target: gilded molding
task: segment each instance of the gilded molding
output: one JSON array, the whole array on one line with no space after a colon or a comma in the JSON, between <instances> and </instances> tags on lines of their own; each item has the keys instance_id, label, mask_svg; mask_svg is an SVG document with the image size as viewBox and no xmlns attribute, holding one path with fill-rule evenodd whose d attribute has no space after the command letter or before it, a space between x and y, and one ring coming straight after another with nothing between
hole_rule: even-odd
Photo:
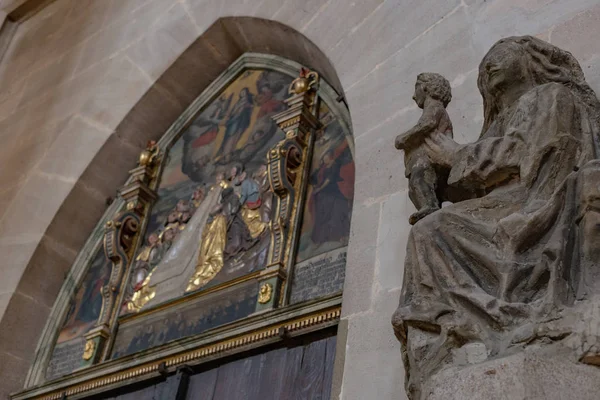
<instances>
[{"instance_id":1,"label":"gilded molding","mask_svg":"<svg viewBox=\"0 0 600 400\"><path fill-rule=\"evenodd\" d=\"M167 367L176 367L183 364L201 363L204 359L262 342L277 340L281 340L281 332L298 333L306 329L324 327L338 322L341 314L341 306L336 307L268 326L260 330L217 342L204 346L186 351L176 355L160 359L134 367L86 381L81 383L56 390L51 393L32 397L30 399L51 400L61 399L65 396L74 396L134 378L157 372L160 364L165 363Z\"/></svg>"}]
</instances>

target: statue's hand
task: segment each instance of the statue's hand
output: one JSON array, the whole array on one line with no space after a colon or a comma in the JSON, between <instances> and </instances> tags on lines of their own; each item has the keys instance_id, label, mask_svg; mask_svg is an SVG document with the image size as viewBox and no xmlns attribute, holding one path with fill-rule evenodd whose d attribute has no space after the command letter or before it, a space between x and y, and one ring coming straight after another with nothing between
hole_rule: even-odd
<instances>
[{"instance_id":1,"label":"statue's hand","mask_svg":"<svg viewBox=\"0 0 600 400\"><path fill-rule=\"evenodd\" d=\"M395 140L395 145L396 149L400 150L404 150L406 146L407 136L406 134L401 134L397 136Z\"/></svg>"},{"instance_id":2,"label":"statue's hand","mask_svg":"<svg viewBox=\"0 0 600 400\"><path fill-rule=\"evenodd\" d=\"M445 135L430 135L424 139L426 151L431 160L440 165L450 168L455 162L455 158L460 146L460 145L451 138Z\"/></svg>"}]
</instances>

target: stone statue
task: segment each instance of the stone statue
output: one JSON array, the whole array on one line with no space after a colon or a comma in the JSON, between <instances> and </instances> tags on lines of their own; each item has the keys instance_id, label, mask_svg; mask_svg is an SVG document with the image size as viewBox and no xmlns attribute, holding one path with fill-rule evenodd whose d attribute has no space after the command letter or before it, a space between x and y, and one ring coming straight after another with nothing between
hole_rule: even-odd
<instances>
[{"instance_id":1,"label":"stone statue","mask_svg":"<svg viewBox=\"0 0 600 400\"><path fill-rule=\"evenodd\" d=\"M473 396L459 397L461 388L449 386L447 379L457 385L459 371L502 360L506 369L490 368L484 374L513 374L514 382L521 380L514 360L524 354L561 365L553 370L557 377L548 380L550 386L570 372L574 377L591 374L600 380L600 370L580 363L600 365L600 154L600 102L586 82L580 66L571 54L534 37L508 37L496 43L485 56L479 67L478 86L483 98L484 122L481 136L474 143L459 145L448 134L426 135L419 147L433 163L449 168L447 184L459 192L478 193L477 197L457 202L427 215L412 227L408 241L403 286L399 306L392 319L396 335L402 344L407 373L407 391L412 399L463 398L490 398ZM525 395L493 398L547 398L527 392L533 383L523 382ZM574 392L571 397L560 397L555 393L548 398L589 398ZM444 397L440 390L453 390L453 395ZM410 186L419 185L411 175ZM417 102L427 95L416 93ZM568 390L584 390L573 384ZM478 370L469 370L469 376L475 376ZM502 390L514 390L508 385ZM411 186L413 192L422 190Z\"/></svg>"},{"instance_id":2,"label":"stone statue","mask_svg":"<svg viewBox=\"0 0 600 400\"><path fill-rule=\"evenodd\" d=\"M451 89L450 84L443 76L433 73L421 73L417 78L413 99L419 107L423 109L423 113L416 126L396 138L395 147L405 151L405 173L409 181L409 196L418 211L409 217L411 226L424 217L440 209L440 202L438 198L438 189L443 189L447 175L447 168L431 159L425 150L424 139L431 136L444 135L453 139L452 125L446 108L451 99Z\"/></svg>"}]
</instances>

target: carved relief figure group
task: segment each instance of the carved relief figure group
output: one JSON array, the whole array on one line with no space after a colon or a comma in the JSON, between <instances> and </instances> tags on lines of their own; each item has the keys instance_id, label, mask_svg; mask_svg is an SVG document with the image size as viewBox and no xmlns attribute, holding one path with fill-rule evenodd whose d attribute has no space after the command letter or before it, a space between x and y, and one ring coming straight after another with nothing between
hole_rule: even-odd
<instances>
[{"instance_id":1,"label":"carved relief figure group","mask_svg":"<svg viewBox=\"0 0 600 400\"><path fill-rule=\"evenodd\" d=\"M138 310L155 297L155 293L151 286L154 268L168 269L170 264L184 262L184 258L195 249L200 250L193 254L196 261L194 273L189 279L186 291L193 291L201 288L212 280L222 269L226 262L234 266L239 260L239 256L253 247L266 236L271 215L272 197L269 187L266 165L262 165L250 176L241 164L232 167L227 178L224 172L217 173L214 185L210 187L208 197L202 187L195 189L190 199L177 201L175 208L169 213L163 227L148 235L146 244L136 258L132 279L133 295L124 305L131 311ZM189 243L191 237L200 237L199 243Z\"/></svg>"},{"instance_id":2,"label":"carved relief figure group","mask_svg":"<svg viewBox=\"0 0 600 400\"><path fill-rule=\"evenodd\" d=\"M138 311L146 305L157 304L195 290L252 272L257 268L264 268L269 245L268 224L271 218L272 196L267 174L266 151L282 138L271 116L285 107L283 102L290 79L286 75L265 71L246 71L199 114L170 150L159 188L159 201L153 208L144 249L138 255L130 286L130 295L123 306L126 311Z\"/></svg>"}]
</instances>

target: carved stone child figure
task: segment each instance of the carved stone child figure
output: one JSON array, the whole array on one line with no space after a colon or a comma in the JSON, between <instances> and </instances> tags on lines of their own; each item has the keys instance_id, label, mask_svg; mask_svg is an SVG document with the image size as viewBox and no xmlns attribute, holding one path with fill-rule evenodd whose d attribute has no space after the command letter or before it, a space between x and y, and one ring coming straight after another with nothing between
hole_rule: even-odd
<instances>
[{"instance_id":1,"label":"carved stone child figure","mask_svg":"<svg viewBox=\"0 0 600 400\"><path fill-rule=\"evenodd\" d=\"M444 173L444 168L429 157L424 149L425 139L432 135L445 135L452 138L453 134L452 125L446 108L451 99L451 88L447 79L437 73L420 73L417 78L413 99L423 111L422 116L414 127L404 133L397 136L395 142L395 148L405 151L405 166L406 176L409 180L409 197L417 209L416 213L412 214L409 219L411 225L428 215L440 209L441 201L437 195L446 183L447 171Z\"/></svg>"}]
</instances>

